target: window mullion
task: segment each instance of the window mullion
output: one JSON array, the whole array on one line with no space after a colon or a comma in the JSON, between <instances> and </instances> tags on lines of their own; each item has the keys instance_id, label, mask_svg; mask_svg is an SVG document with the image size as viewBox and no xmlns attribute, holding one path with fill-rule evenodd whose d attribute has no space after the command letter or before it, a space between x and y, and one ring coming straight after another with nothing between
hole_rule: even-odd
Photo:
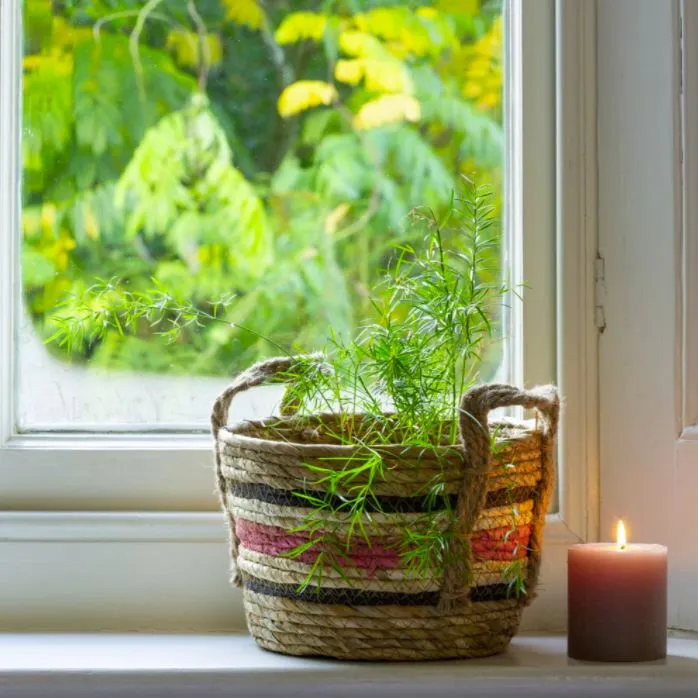
<instances>
[{"instance_id":1,"label":"window mullion","mask_svg":"<svg viewBox=\"0 0 698 698\"><path fill-rule=\"evenodd\" d=\"M21 131L20 125L21 65L21 35L20 8L18 0L6 0L0 4L0 446L8 441L14 431L15 421L15 341L19 301L16 290L20 288L19 247L20 214L21 204L18 183L20 175Z\"/></svg>"}]
</instances>

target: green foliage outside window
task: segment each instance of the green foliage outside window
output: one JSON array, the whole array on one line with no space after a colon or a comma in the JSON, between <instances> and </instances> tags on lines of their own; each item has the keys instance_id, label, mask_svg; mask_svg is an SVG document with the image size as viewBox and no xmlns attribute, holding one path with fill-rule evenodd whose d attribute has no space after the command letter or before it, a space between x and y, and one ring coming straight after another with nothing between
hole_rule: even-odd
<instances>
[{"instance_id":1,"label":"green foliage outside window","mask_svg":"<svg viewBox=\"0 0 698 698\"><path fill-rule=\"evenodd\" d=\"M413 206L428 206L438 215L448 209L460 175L478 171L500 191L503 138L501 123L501 20L499 3L474 0L395 3L363 0L266 0L26 0L24 13L25 49L23 85L23 275L26 306L42 339L53 335L62 315L84 306L96 281L116 278L132 292L166 288L207 313L219 297L234 296L221 312L225 320L189 326L172 343L145 322L128 332L108 331L96 339L51 348L65 360L115 369L225 376L279 350L261 337L269 337L284 347L323 347L330 327L347 338L373 313L370 297L394 254L394 243L417 244L422 235L404 224ZM499 248L493 248L491 267L497 275ZM468 240L444 241L456 249Z\"/></svg>"}]
</instances>

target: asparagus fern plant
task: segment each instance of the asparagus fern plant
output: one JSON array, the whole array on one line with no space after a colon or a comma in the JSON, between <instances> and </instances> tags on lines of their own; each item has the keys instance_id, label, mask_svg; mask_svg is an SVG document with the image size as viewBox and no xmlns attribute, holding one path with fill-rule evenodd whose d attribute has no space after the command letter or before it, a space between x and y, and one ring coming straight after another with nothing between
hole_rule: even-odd
<instances>
[{"instance_id":1,"label":"asparagus fern plant","mask_svg":"<svg viewBox=\"0 0 698 698\"><path fill-rule=\"evenodd\" d=\"M295 558L312 547L321 551L302 586L321 583L323 571L332 567L342 575L343 561L358 540L371 545L366 527L381 506L375 488L384 478L384 464L378 446L393 443L415 446L438 455L441 447L458 443L457 416L459 398L477 379L482 353L493 334L493 325L510 289L491 266L501 237L491 187L466 180L445 215L439 218L431 210L417 209L411 215L411 225L422 232L423 245L402 244L390 255L381 292L372 300L375 318L364 325L353 339L330 333L321 363L315 357L298 360L289 374L285 403L304 416L328 411L339 415L338 427L324 435L340 444L364 445L361 456L340 468L307 464L322 492L301 489L296 493L311 503L311 512L301 528L309 541L288 553ZM50 340L68 348L99 341L107 332L135 333L143 323L176 342L186 328L216 322L230 324L226 311L237 302L234 296L215 299L203 310L155 283L150 291L132 291L116 280L95 283L81 297L73 297L53 315L55 331ZM447 525L453 514L443 478L436 477L426 490L414 494L424 496L424 513L404 527L404 538L397 543L404 563L417 577L438 573L448 563L445 553L468 554L464 540L462 550L452 544L453 527ZM506 576L512 594L526 593L520 566L516 558ZM290 354L304 353L302 347L285 347L261 336L279 352ZM349 520L341 535L331 521ZM459 239L459 244L451 247L444 240Z\"/></svg>"}]
</instances>

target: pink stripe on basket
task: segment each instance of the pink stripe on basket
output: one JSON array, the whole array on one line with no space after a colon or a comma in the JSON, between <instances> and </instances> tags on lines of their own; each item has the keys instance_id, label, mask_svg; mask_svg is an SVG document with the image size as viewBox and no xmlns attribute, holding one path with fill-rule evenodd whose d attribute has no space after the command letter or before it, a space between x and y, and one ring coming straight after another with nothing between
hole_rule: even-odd
<instances>
[{"instance_id":1,"label":"pink stripe on basket","mask_svg":"<svg viewBox=\"0 0 698 698\"><path fill-rule=\"evenodd\" d=\"M308 543L310 539L308 534L300 533L293 533L279 527L255 523L239 518L236 522L236 531L241 544L252 551L270 555L285 555L298 546ZM353 566L366 570L370 573L378 569L392 569L399 566L400 562L399 551L395 548L385 548L385 541L371 540L371 547L363 540L355 539L348 556ZM318 554L323 551L323 543L317 543L295 557L299 561L310 564L316 560ZM345 564L343 560L339 559L340 564Z\"/></svg>"},{"instance_id":2,"label":"pink stripe on basket","mask_svg":"<svg viewBox=\"0 0 698 698\"><path fill-rule=\"evenodd\" d=\"M522 525L515 528L503 527L481 531L472 536L471 541L474 561L502 561L526 558L530 536L530 525ZM301 532L293 533L279 527L251 522L239 517L236 522L236 532L241 544L249 550L273 556L285 555L297 547L308 543L310 539L308 534ZM351 564L356 567L367 570L370 574L378 569L394 569L401 565L398 541L383 538L373 537L370 545L360 539L355 539L348 554ZM299 561L311 565L323 549L323 543L317 543L295 557ZM344 560L338 560L343 565Z\"/></svg>"}]
</instances>

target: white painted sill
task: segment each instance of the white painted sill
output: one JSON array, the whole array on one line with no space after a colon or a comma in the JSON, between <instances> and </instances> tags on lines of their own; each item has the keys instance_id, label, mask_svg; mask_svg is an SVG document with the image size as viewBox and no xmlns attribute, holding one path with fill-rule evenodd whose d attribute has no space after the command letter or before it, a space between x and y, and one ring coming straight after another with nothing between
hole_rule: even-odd
<instances>
[{"instance_id":1,"label":"white painted sill","mask_svg":"<svg viewBox=\"0 0 698 698\"><path fill-rule=\"evenodd\" d=\"M566 658L566 638L561 635L527 635L516 638L507 654L480 660L397 664L348 663L287 657L259 650L248 635L0 634L0 694L3 698L107 696L195 696L303 697L398 696L491 696L558 696L563 690L566 698L586 695L695 696L698 691L698 640L687 637L670 638L668 660L641 664L595 664L575 662Z\"/></svg>"}]
</instances>

